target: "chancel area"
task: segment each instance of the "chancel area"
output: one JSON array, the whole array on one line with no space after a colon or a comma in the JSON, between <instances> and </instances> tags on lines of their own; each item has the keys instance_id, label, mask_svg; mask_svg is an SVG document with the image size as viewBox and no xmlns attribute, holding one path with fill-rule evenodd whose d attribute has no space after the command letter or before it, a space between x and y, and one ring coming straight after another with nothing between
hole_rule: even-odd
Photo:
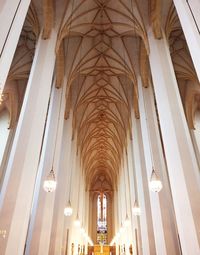
<instances>
[{"instance_id":1,"label":"chancel area","mask_svg":"<svg viewBox=\"0 0 200 255\"><path fill-rule=\"evenodd\" d=\"M200 255L200 0L31 0L0 0L0 198L0 255Z\"/></svg>"}]
</instances>

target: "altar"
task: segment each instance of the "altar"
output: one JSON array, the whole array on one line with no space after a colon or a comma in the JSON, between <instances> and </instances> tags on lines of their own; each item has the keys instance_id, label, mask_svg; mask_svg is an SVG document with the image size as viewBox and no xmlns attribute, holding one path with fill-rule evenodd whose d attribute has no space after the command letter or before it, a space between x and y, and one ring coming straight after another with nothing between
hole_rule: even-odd
<instances>
[{"instance_id":1,"label":"altar","mask_svg":"<svg viewBox=\"0 0 200 255\"><path fill-rule=\"evenodd\" d=\"M89 246L88 249L88 255L115 255L115 246L103 245L101 245L97 244L99 245Z\"/></svg>"},{"instance_id":2,"label":"altar","mask_svg":"<svg viewBox=\"0 0 200 255\"><path fill-rule=\"evenodd\" d=\"M111 255L110 252L110 246L106 245L94 245L94 255Z\"/></svg>"}]
</instances>

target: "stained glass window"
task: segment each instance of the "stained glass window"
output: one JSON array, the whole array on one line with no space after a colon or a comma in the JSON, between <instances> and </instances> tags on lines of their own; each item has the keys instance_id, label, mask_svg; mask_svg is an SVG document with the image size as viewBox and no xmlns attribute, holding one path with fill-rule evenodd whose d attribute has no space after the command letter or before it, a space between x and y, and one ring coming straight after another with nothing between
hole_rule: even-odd
<instances>
[{"instance_id":1,"label":"stained glass window","mask_svg":"<svg viewBox=\"0 0 200 255\"><path fill-rule=\"evenodd\" d=\"M107 242L107 198L105 194L103 193L101 193L97 198L97 243L101 243L106 244Z\"/></svg>"}]
</instances>

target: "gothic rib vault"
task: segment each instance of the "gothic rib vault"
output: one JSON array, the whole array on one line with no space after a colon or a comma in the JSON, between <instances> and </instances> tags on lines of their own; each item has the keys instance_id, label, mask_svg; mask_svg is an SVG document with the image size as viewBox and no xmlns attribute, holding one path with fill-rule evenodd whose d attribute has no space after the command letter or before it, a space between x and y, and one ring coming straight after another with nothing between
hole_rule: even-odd
<instances>
[{"instance_id":1,"label":"gothic rib vault","mask_svg":"<svg viewBox=\"0 0 200 255\"><path fill-rule=\"evenodd\" d=\"M149 15L153 25L155 36L160 37L160 22L164 24L171 51L172 57L187 118L190 126L194 128L193 119L195 111L199 109L199 84L174 7L169 0L162 7L163 18L159 18L160 6L151 1L128 1L116 0L105 1L101 0L89 0L85 1L70 1L63 4L62 8L55 11L53 7L53 1L43 1L43 15L39 16L41 5L36 1L32 2L9 75L11 85L6 87L6 92L9 96L2 108L7 107L10 113L10 127L14 126L20 107L24 91L24 84L28 77L36 40L39 35L39 20L44 19L43 38L49 38L58 14L62 17L61 19L56 48L56 87L60 88L65 74L68 78L66 95L67 101L65 117L68 118L69 110L73 108L73 127L78 136L77 142L81 155L81 161L86 173L87 184L91 184L96 175L103 172L113 188L116 184L118 173L122 159L123 150L126 146L126 137L131 136L130 109L134 106L135 116L139 119L137 75L142 75L143 86L147 87L150 81L148 58L149 49L146 31ZM195 85L190 86L190 82L195 82Z\"/></svg>"},{"instance_id":2,"label":"gothic rib vault","mask_svg":"<svg viewBox=\"0 0 200 255\"><path fill-rule=\"evenodd\" d=\"M71 8L68 7L61 24L56 50L57 54L57 87L59 87L63 78L62 69L68 74L68 82L67 98L70 98L71 105L66 105L66 118L71 107L74 111L73 116L73 122L74 132L77 132L77 144L81 154L81 161L86 174L87 183L89 188L91 187L98 175L104 175L109 182L112 188L116 187L118 172L122 163L123 150L126 146L126 138L130 133L130 108L134 107L136 117L139 119L137 83L137 77L138 55L140 44L144 44L148 51L148 44L143 22L136 4L122 1L88 1L86 2L78 1L70 4L72 4ZM66 60L65 55L70 54L70 57ZM134 50L130 45L135 45Z\"/></svg>"},{"instance_id":3,"label":"gothic rib vault","mask_svg":"<svg viewBox=\"0 0 200 255\"><path fill-rule=\"evenodd\" d=\"M196 213L200 208L195 195L199 190L198 176L199 152L198 136L194 137L195 119L200 110L200 86L193 55L184 35L184 27L180 22L180 14L174 4L176 0L32 0L27 13L20 35L11 66L6 65L5 70L9 70L0 105L0 113L5 118L5 110L9 115L9 135L5 151L4 168L0 169L0 183L6 192L2 208L0 224L7 230L8 240L0 239L3 249L10 251L14 249L11 243L32 254L37 250L39 254L43 254L43 250L54 250L52 254L57 254L56 249L69 251L76 240L76 250L92 240L84 239L83 233L72 224L78 219L81 227L87 231L87 238L90 234L95 243L97 239L97 200L100 195L102 208L105 194L109 212L107 219L107 241L113 243L119 234L121 238L119 246L128 249L133 242L134 254L138 248L140 253L146 255L142 249L149 249L149 254L176 254L180 247L184 250L197 249L200 239L198 229L200 222ZM43 180L48 180L50 168L57 185L55 193L48 197L42 186ZM153 167L162 182L162 192L157 195L149 187ZM15 245L16 226L23 222L23 234ZM68 204L73 212L69 220L63 212ZM134 214L135 205L142 210L142 215ZM125 236L120 232L125 226L128 230ZM188 209L187 214L181 215L182 209ZM187 219L191 227L187 234ZM187 199L182 202L182 192ZM30 193L24 193L29 185ZM181 192L176 182L182 185ZM28 0L17 1L27 4ZM191 240L185 245L185 239ZM32 116L34 125L30 124ZM3 76L0 71L0 82ZM70 247L62 247L67 243ZM48 238L49 246L45 243ZM31 114L27 115L30 108ZM126 227L126 221L130 221ZM25 146L26 152L22 151ZM195 249L191 243L196 245Z\"/></svg>"}]
</instances>

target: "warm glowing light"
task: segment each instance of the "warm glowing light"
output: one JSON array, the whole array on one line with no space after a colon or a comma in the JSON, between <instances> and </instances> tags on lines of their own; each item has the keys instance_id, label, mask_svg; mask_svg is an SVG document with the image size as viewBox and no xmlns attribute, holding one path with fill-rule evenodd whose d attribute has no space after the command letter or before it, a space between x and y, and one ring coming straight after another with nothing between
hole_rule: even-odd
<instances>
[{"instance_id":1,"label":"warm glowing light","mask_svg":"<svg viewBox=\"0 0 200 255\"><path fill-rule=\"evenodd\" d=\"M119 231L116 235L116 239L119 239L120 238L120 234Z\"/></svg>"},{"instance_id":2,"label":"warm glowing light","mask_svg":"<svg viewBox=\"0 0 200 255\"><path fill-rule=\"evenodd\" d=\"M72 209L71 204L69 200L68 203L64 210L64 215L67 216L71 216L73 212L73 207Z\"/></svg>"},{"instance_id":3,"label":"warm glowing light","mask_svg":"<svg viewBox=\"0 0 200 255\"><path fill-rule=\"evenodd\" d=\"M84 235L85 231L85 230L82 226L80 230L83 235Z\"/></svg>"},{"instance_id":4,"label":"warm glowing light","mask_svg":"<svg viewBox=\"0 0 200 255\"><path fill-rule=\"evenodd\" d=\"M127 214L126 213L126 217L124 222L124 226L127 227L130 225L130 220Z\"/></svg>"},{"instance_id":5,"label":"warm glowing light","mask_svg":"<svg viewBox=\"0 0 200 255\"><path fill-rule=\"evenodd\" d=\"M53 169L52 169L47 177L48 178L44 181L43 186L44 190L49 193L52 192L54 192L56 188L57 183L55 177L55 175Z\"/></svg>"},{"instance_id":6,"label":"warm glowing light","mask_svg":"<svg viewBox=\"0 0 200 255\"><path fill-rule=\"evenodd\" d=\"M149 183L149 187L151 191L159 193L157 192L160 192L163 186L162 187L162 183L161 181L156 174L154 170L152 172L151 178Z\"/></svg>"},{"instance_id":7,"label":"warm glowing light","mask_svg":"<svg viewBox=\"0 0 200 255\"><path fill-rule=\"evenodd\" d=\"M134 207L132 209L133 215L138 216L142 215L141 214L141 210L137 202L137 199L134 204Z\"/></svg>"},{"instance_id":8,"label":"warm glowing light","mask_svg":"<svg viewBox=\"0 0 200 255\"><path fill-rule=\"evenodd\" d=\"M4 95L2 89L0 89L0 106L4 100Z\"/></svg>"},{"instance_id":9,"label":"warm glowing light","mask_svg":"<svg viewBox=\"0 0 200 255\"><path fill-rule=\"evenodd\" d=\"M81 225L81 223L79 219L78 214L77 215L77 216L74 222L74 224L76 227L80 227Z\"/></svg>"},{"instance_id":10,"label":"warm glowing light","mask_svg":"<svg viewBox=\"0 0 200 255\"><path fill-rule=\"evenodd\" d=\"M121 226L119 232L122 234L125 230L125 229L122 223L121 222Z\"/></svg>"}]
</instances>

